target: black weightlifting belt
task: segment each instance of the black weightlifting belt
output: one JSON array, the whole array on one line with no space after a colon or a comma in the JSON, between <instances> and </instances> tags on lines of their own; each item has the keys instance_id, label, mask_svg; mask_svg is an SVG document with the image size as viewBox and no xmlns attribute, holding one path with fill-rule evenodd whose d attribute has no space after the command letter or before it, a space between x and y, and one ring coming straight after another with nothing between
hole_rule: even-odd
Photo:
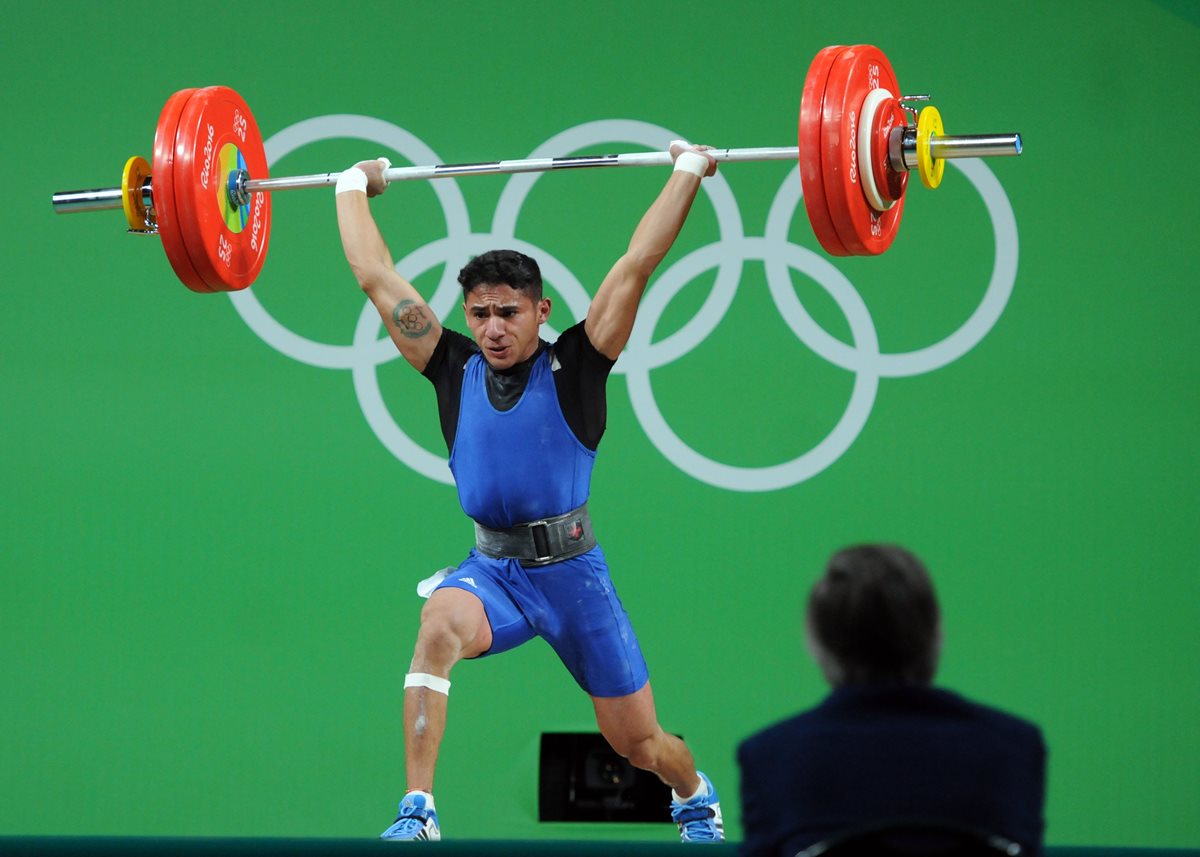
<instances>
[{"instance_id":1,"label":"black weightlifting belt","mask_svg":"<svg viewBox=\"0 0 1200 857\"><path fill-rule=\"evenodd\" d=\"M505 529L492 529L475 521L476 548L480 553L493 558L513 558L528 566L541 566L579 556L595 547L596 543L586 503L576 509L558 516L516 525Z\"/></svg>"}]
</instances>

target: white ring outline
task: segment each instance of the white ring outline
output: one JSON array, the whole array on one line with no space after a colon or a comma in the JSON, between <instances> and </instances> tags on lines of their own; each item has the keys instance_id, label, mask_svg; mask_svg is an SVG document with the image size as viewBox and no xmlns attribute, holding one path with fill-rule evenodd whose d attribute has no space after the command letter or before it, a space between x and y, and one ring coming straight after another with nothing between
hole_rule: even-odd
<instances>
[{"instance_id":1,"label":"white ring outline","mask_svg":"<svg viewBox=\"0 0 1200 857\"><path fill-rule=\"evenodd\" d=\"M648 370L626 373L634 410L645 431L662 454L683 471L711 485L733 491L770 491L794 485L822 471L839 458L855 440L869 417L878 385L878 375L868 370L857 371L851 398L842 417L828 435L809 451L788 462L762 467L748 467L723 464L703 456L684 443L666 422L653 395ZM857 347L868 354L878 354L876 330L865 304L850 282L836 267L808 249L790 243L783 245L773 244L764 238L745 238L740 242L742 259L774 260L810 272L810 265L823 271L830 281L815 280L827 290L845 314ZM713 243L685 256L664 272L648 306L660 318L662 309L678 291L699 273L720 263L713 256L729 251L727 246ZM648 337L652 331L651 327L641 335Z\"/></svg>"},{"instance_id":2,"label":"white ring outline","mask_svg":"<svg viewBox=\"0 0 1200 857\"><path fill-rule=\"evenodd\" d=\"M983 339L999 319L1015 286L1019 247L1015 213L996 176L980 161L949 161L965 175L980 194L992 220L995 247L994 266L983 298L975 310L959 328L939 342L908 352L884 353L862 356L816 324L797 298L786 269L777 260L767 260L765 267L769 289L783 317L797 337L819 356L836 366L852 371L867 370L876 372L882 377L904 377L927 373L943 367L964 355ZM786 242L788 228L801 197L798 165L781 186L769 212L765 238L773 242Z\"/></svg>"},{"instance_id":3,"label":"white ring outline","mask_svg":"<svg viewBox=\"0 0 1200 857\"><path fill-rule=\"evenodd\" d=\"M626 347L613 369L614 375L628 372L633 364L654 368L670 363L687 353L708 337L724 317L736 294L743 267L740 258L735 269L722 260L714 287L694 317L681 328L659 342L646 341L636 348ZM537 147L528 157L532 159L560 156L601 143L623 141L653 148L661 146L662 141L683 138L678 132L648 122L613 119L587 122L552 136ZM503 189L492 224L492 236L501 242L514 237L520 208L541 173L525 173L512 176ZM739 240L745 236L739 207L725 177L719 173L702 182L701 187L715 210L721 241ZM639 310L634 327L647 324ZM689 338L693 341L685 347L680 342ZM643 340L631 336L631 342Z\"/></svg>"},{"instance_id":4,"label":"white ring outline","mask_svg":"<svg viewBox=\"0 0 1200 857\"><path fill-rule=\"evenodd\" d=\"M874 323L858 292L830 261L786 239L802 194L797 167L790 171L771 204L763 238L744 236L739 209L723 176L710 177L703 186L716 210L721 239L684 256L659 276L645 298L627 348L613 371L627 374L633 408L647 436L665 457L694 478L732 491L767 491L792 486L826 469L848 449L866 424L880 377L901 377L932 371L960 358L982 340L1000 317L1015 285L1018 251L1015 214L998 180L981 161L952 164L965 174L982 197L993 223L995 262L985 295L975 311L957 330L933 345L904 353L880 353ZM665 421L653 395L648 371L676 360L701 343L723 319L736 294L745 261L762 260L770 292L786 324L800 340L822 359L857 375L847 409L826 439L791 461L764 467L737 467L710 460L683 443ZM389 338L375 336L383 325L369 300L363 307L351 346L335 346L307 340L273 320L249 290L228 293L243 321L272 347L299 361L326 368L349 368L367 421L386 448L420 474L446 484L453 484L445 460L414 443L393 420L381 395L376 367L399 356ZM544 251L514 236L521 205L540 173L512 175L502 192L490 234L470 232L465 202L454 181L433 182L447 219L448 236L419 247L395 265L413 277L444 261L446 270L428 305L442 319L459 300L455 261L503 243L537 257L549 280L578 319L585 316L590 298L569 269ZM389 146L418 163L441 161L425 144L405 129L372 117L335 114L306 120L288 127L265 142L269 163L308 143L336 137L359 137ZM650 146L679 136L662 127L633 120L597 120L566 130L542 143L529 157L547 157L618 139ZM821 329L803 307L792 285L789 268L805 272L830 293L849 322L854 345L849 346ZM652 342L654 328L670 300L696 275L717 266L717 280L697 314L680 329L659 342ZM728 257L737 248L737 276L729 274Z\"/></svg>"},{"instance_id":5,"label":"white ring outline","mask_svg":"<svg viewBox=\"0 0 1200 857\"><path fill-rule=\"evenodd\" d=\"M367 116L348 114L334 114L303 120L279 132L263 143L269 165L304 145L333 138L355 138L385 146L408 157L415 163L439 163L440 159L430 147L406 130L386 121ZM266 342L282 353L300 362L328 369L352 369L363 362L366 352L353 347L319 343L301 336L281 324L267 312L251 289L229 292L231 301L247 325ZM457 184L452 181L431 182L446 215L447 230L451 239L470 234L469 217L465 200ZM452 296L457 287L457 270L452 259L447 259L446 269L430 304L444 302L445 293ZM386 338L370 350L376 363L396 359L400 355Z\"/></svg>"},{"instance_id":6,"label":"white ring outline","mask_svg":"<svg viewBox=\"0 0 1200 857\"><path fill-rule=\"evenodd\" d=\"M450 485L454 483L446 458L427 450L412 440L394 420L383 398L375 363L359 361L352 368L354 387L368 423L385 447L414 470L432 480ZM361 354L377 349L380 343L386 344L395 356L399 356L389 337L377 338L383 322L374 306L368 300L360 314L351 349ZM516 238L508 238L509 248L540 258L539 266L552 282L561 283L575 281L568 269L540 248ZM397 264L415 277L444 260L429 260L427 248L445 243L450 239L440 239L414 252ZM496 247L491 235L473 234L457 244L455 250L479 253ZM575 291L567 289L563 297L578 319L586 315L587 305L573 306L567 296ZM552 338L557 338L557 332L547 324L543 326ZM450 297L460 300L461 290L455 281L456 290ZM577 292L587 296L576 280ZM453 305L446 301L446 312Z\"/></svg>"}]
</instances>

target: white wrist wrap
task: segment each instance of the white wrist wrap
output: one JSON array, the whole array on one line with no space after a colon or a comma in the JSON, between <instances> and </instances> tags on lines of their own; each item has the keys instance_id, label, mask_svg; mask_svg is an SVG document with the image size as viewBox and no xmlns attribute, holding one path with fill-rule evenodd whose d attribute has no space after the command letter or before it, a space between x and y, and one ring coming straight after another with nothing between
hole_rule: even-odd
<instances>
[{"instance_id":1,"label":"white wrist wrap","mask_svg":"<svg viewBox=\"0 0 1200 857\"><path fill-rule=\"evenodd\" d=\"M447 696L451 685L450 680L425 673L410 673L405 676L404 688L417 687L424 687Z\"/></svg>"},{"instance_id":2,"label":"white wrist wrap","mask_svg":"<svg viewBox=\"0 0 1200 857\"><path fill-rule=\"evenodd\" d=\"M674 170L678 171L682 170L703 178L710 168L710 162L705 156L695 151L683 151L676 159L674 166Z\"/></svg>"},{"instance_id":3,"label":"white wrist wrap","mask_svg":"<svg viewBox=\"0 0 1200 857\"><path fill-rule=\"evenodd\" d=\"M340 174L336 184L336 194L340 194L351 191L355 191L366 192L367 188L368 180L364 171L357 167L351 167Z\"/></svg>"}]
</instances>

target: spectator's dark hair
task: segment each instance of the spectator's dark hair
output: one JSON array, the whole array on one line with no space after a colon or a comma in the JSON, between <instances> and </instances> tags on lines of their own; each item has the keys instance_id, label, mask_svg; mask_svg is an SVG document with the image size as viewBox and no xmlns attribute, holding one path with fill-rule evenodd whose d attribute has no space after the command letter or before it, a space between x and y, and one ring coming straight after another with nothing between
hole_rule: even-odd
<instances>
[{"instance_id":1,"label":"spectator's dark hair","mask_svg":"<svg viewBox=\"0 0 1200 857\"><path fill-rule=\"evenodd\" d=\"M928 684L933 680L940 651L940 629L939 610L931 578L922 562L909 551L894 545L861 545L840 550L829 559L825 573L812 587L807 608L807 631L814 656L832 685L880 683L891 684Z\"/></svg>"},{"instance_id":2,"label":"spectator's dark hair","mask_svg":"<svg viewBox=\"0 0 1200 857\"><path fill-rule=\"evenodd\" d=\"M459 272L458 281L463 290L464 299L479 285L507 285L514 289L525 293L535 302L542 299L542 279L537 261L515 250L492 250L475 257Z\"/></svg>"}]
</instances>

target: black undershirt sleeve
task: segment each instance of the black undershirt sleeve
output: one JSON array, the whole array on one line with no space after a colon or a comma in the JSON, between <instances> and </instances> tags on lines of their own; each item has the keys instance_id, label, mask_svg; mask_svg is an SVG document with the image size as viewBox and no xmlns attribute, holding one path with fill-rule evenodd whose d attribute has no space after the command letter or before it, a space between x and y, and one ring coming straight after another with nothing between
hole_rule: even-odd
<instances>
[{"instance_id":1,"label":"black undershirt sleeve","mask_svg":"<svg viewBox=\"0 0 1200 857\"><path fill-rule=\"evenodd\" d=\"M580 322L568 329L550 346L554 381L560 407L567 423L578 440L589 449L596 450L606 426L606 382L614 363L595 349L585 333L584 323ZM458 419L465 366L468 359L480 350L473 340L456 331L445 328L422 374L435 386L441 430L448 450L452 450ZM494 394L510 385L502 383L488 386L493 406L504 411L520 398L517 390L507 389L506 401L498 401ZM519 376L522 387L529 374L518 370L509 374ZM538 358L536 353L527 364ZM543 342L537 353L546 347Z\"/></svg>"},{"instance_id":2,"label":"black undershirt sleeve","mask_svg":"<svg viewBox=\"0 0 1200 857\"><path fill-rule=\"evenodd\" d=\"M606 381L615 362L601 354L588 338L582 321L564 331L551 348L553 357L560 367L554 374L560 406L568 424L581 443L595 451L606 428Z\"/></svg>"}]
</instances>

